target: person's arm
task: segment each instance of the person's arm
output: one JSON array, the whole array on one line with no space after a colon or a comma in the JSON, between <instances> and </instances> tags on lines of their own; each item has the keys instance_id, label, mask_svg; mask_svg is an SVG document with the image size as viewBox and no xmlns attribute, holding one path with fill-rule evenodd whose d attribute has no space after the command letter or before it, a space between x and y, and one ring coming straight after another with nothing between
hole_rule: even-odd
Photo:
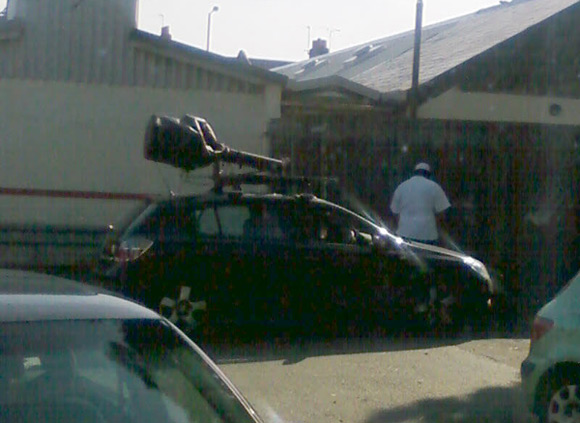
<instances>
[{"instance_id":1,"label":"person's arm","mask_svg":"<svg viewBox=\"0 0 580 423\"><path fill-rule=\"evenodd\" d=\"M387 222L387 226L393 230L397 230L400 211L400 196L399 191L397 188L394 193L389 207L386 216Z\"/></svg>"},{"instance_id":2,"label":"person's arm","mask_svg":"<svg viewBox=\"0 0 580 423\"><path fill-rule=\"evenodd\" d=\"M435 215L437 223L438 228L440 233L446 233L447 231L447 217L446 210Z\"/></svg>"},{"instance_id":3,"label":"person's arm","mask_svg":"<svg viewBox=\"0 0 580 423\"><path fill-rule=\"evenodd\" d=\"M438 193L436 198L435 209L435 215L440 241L444 246L448 246L449 232L447 214L447 212L451 206L451 204L442 188L438 186Z\"/></svg>"}]
</instances>

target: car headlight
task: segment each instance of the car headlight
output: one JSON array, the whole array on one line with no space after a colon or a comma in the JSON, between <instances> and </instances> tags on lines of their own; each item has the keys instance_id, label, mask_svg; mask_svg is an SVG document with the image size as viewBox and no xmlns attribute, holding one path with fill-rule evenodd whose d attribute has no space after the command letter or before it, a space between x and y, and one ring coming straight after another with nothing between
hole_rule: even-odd
<instances>
[{"instance_id":1,"label":"car headlight","mask_svg":"<svg viewBox=\"0 0 580 423\"><path fill-rule=\"evenodd\" d=\"M488 287L491 293L494 291L493 287L493 283L490 275L485 265L480 261L471 257L464 257L463 262L467 265L488 283Z\"/></svg>"}]
</instances>

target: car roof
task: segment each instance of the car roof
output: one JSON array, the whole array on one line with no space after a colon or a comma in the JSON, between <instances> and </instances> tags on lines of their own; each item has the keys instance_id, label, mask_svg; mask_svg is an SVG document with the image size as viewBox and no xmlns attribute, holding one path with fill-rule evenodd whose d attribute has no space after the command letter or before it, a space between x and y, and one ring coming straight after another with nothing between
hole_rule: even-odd
<instances>
[{"instance_id":1,"label":"car roof","mask_svg":"<svg viewBox=\"0 0 580 423\"><path fill-rule=\"evenodd\" d=\"M52 275L18 270L0 269L0 322L19 322L53 320L115 319L160 319L159 315L152 311L131 301L124 299L93 286Z\"/></svg>"},{"instance_id":2,"label":"car roof","mask_svg":"<svg viewBox=\"0 0 580 423\"><path fill-rule=\"evenodd\" d=\"M211 192L202 194L184 195L177 195L161 199L153 203L161 205L162 207L170 205L171 206L195 203L199 204L216 202L217 203L242 202L262 202L275 204L278 203L300 203L321 206L325 206L342 210L355 215L363 217L341 205L318 197L309 193L290 194L270 193L249 193L234 191L233 192L217 193Z\"/></svg>"},{"instance_id":3,"label":"car roof","mask_svg":"<svg viewBox=\"0 0 580 423\"><path fill-rule=\"evenodd\" d=\"M203 194L181 195L177 195L163 198L157 202L162 203L198 202L200 203L216 201L244 200L267 201L295 201L300 198L316 198L315 196L308 194L293 194L267 193L246 192L238 191L229 191L221 193L211 191Z\"/></svg>"}]
</instances>

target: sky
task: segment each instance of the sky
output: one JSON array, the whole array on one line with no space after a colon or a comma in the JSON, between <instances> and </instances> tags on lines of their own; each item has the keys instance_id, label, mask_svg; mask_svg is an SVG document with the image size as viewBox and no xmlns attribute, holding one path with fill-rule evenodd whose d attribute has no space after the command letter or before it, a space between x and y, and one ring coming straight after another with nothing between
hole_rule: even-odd
<instances>
[{"instance_id":1,"label":"sky","mask_svg":"<svg viewBox=\"0 0 580 423\"><path fill-rule=\"evenodd\" d=\"M235 56L243 49L250 58L257 58L296 61L306 59L312 40L319 38L326 39L332 52L412 29L415 23L416 0L193 0L139 0L138 25L142 30L159 34L163 25L169 25L173 39L205 50L207 41L208 14L215 5L220 9L211 15L210 51L226 56ZM499 4L499 0L424 0L423 24L427 25L477 11L483 8ZM0 10L5 6L7 0L0 0Z\"/></svg>"},{"instance_id":2,"label":"sky","mask_svg":"<svg viewBox=\"0 0 580 423\"><path fill-rule=\"evenodd\" d=\"M140 0L139 19L141 29L158 34L162 24L169 25L174 39L205 49L207 40L208 14L215 5L220 9L211 15L210 51L227 56L235 56L243 49L249 57L294 61L308 59L309 40L321 38L329 41L331 52L412 29L415 24L416 0L202 0ZM499 0L423 0L424 6L423 22L427 25L474 12L480 9L499 4Z\"/></svg>"}]
</instances>

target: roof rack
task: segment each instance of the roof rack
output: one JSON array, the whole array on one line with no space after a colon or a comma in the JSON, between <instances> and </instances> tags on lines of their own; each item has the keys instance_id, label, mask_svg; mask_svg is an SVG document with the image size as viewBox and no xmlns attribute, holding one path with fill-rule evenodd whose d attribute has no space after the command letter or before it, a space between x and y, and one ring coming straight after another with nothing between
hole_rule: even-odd
<instances>
[{"instance_id":1,"label":"roof rack","mask_svg":"<svg viewBox=\"0 0 580 423\"><path fill-rule=\"evenodd\" d=\"M321 193L327 186L332 185L338 186L338 178L293 176L275 175L264 173L243 173L234 175L220 175L218 180L214 180L214 191L219 192L223 192L224 187L231 187L236 190L241 190L243 185L268 185L276 192L283 194L287 194L299 192L302 193L313 193L317 195L321 195Z\"/></svg>"}]
</instances>

